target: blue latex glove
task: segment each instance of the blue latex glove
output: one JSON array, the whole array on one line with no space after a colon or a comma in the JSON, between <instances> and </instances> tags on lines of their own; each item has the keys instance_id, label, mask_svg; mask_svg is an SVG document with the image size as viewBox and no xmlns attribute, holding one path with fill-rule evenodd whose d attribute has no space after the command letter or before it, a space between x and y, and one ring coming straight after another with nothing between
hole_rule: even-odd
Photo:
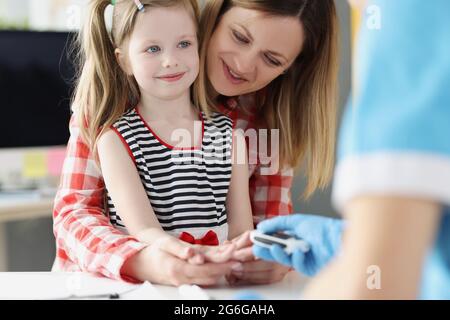
<instances>
[{"instance_id":1,"label":"blue latex glove","mask_svg":"<svg viewBox=\"0 0 450 320\"><path fill-rule=\"evenodd\" d=\"M295 251L292 255L287 255L280 245L274 245L269 249L254 245L253 252L255 256L265 260L277 262L284 265L293 267L297 271L308 276L313 276L323 268L339 250L344 223L342 220L311 215L297 214L296 215L282 216L264 221L258 224L257 229L262 232L267 234L284 231L303 239L310 244L311 249L305 253L299 250Z\"/></svg>"},{"instance_id":2,"label":"blue latex glove","mask_svg":"<svg viewBox=\"0 0 450 320\"><path fill-rule=\"evenodd\" d=\"M240 291L234 296L232 300L264 300L262 296L259 294L253 291Z\"/></svg>"}]
</instances>

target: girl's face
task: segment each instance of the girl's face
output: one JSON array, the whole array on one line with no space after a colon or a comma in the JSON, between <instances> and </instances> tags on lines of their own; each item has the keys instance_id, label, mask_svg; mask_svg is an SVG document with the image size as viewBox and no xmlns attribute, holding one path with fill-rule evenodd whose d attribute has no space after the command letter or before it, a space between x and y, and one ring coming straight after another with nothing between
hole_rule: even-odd
<instances>
[{"instance_id":1,"label":"girl's face","mask_svg":"<svg viewBox=\"0 0 450 320\"><path fill-rule=\"evenodd\" d=\"M237 7L233 7L223 15L210 40L207 55L207 69L208 77L215 90L221 95L234 96L255 92L263 88L289 68L301 51L304 40L304 31L301 23L297 18L268 16L259 11Z\"/></svg>"},{"instance_id":2,"label":"girl's face","mask_svg":"<svg viewBox=\"0 0 450 320\"><path fill-rule=\"evenodd\" d=\"M191 14L184 7L158 8L148 9L138 15L135 27L129 39L126 55L120 55L122 59L122 65L129 75L134 75L142 94L164 100L175 99L189 92L189 88L198 76L199 66L198 44L195 23Z\"/></svg>"}]
</instances>

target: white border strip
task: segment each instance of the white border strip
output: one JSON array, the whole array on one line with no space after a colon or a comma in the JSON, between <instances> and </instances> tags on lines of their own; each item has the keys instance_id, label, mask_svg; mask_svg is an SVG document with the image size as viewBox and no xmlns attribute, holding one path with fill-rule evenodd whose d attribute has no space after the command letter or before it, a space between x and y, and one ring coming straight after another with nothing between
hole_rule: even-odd
<instances>
[{"instance_id":1,"label":"white border strip","mask_svg":"<svg viewBox=\"0 0 450 320\"><path fill-rule=\"evenodd\" d=\"M336 209L342 212L343 207L354 197L371 194L384 195L393 195L431 199L450 206L450 157L429 154L411 153L386 153L382 152L360 156L354 156L343 160L336 168L333 189L332 200Z\"/></svg>"}]
</instances>

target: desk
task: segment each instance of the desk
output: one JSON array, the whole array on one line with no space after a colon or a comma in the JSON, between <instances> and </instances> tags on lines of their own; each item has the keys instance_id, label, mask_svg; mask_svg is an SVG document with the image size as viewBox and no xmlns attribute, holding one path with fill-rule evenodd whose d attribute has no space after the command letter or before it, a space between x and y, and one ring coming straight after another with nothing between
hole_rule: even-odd
<instances>
[{"instance_id":1,"label":"desk","mask_svg":"<svg viewBox=\"0 0 450 320\"><path fill-rule=\"evenodd\" d=\"M156 299L173 300L188 299L180 295L178 288L174 287L158 285L149 285L153 291L137 291L141 285L132 284L120 281L117 281L84 273L74 273L30 272L22 273L0 273L0 299L54 299L63 297L67 297L71 293L75 293L79 295L88 294L117 293L122 294L120 299ZM205 292L212 298L219 300L233 299L236 293L243 290L255 292L268 300L297 300L308 279L291 270L282 281L274 284L266 285L239 287L229 287L224 280L216 287L205 289Z\"/></svg>"},{"instance_id":2,"label":"desk","mask_svg":"<svg viewBox=\"0 0 450 320\"><path fill-rule=\"evenodd\" d=\"M6 258L8 257L6 240L5 223L11 221L15 221L33 218L48 217L52 216L54 197L43 197L36 193L31 192L29 193L5 194L0 192L0 271L6 271L8 263Z\"/></svg>"}]
</instances>

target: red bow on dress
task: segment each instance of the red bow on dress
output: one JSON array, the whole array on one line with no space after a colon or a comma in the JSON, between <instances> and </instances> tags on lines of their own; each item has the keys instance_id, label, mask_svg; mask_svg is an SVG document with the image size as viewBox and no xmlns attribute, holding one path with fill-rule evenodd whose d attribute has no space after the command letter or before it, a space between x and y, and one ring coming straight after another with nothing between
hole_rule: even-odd
<instances>
[{"instance_id":1,"label":"red bow on dress","mask_svg":"<svg viewBox=\"0 0 450 320\"><path fill-rule=\"evenodd\" d=\"M191 234L186 232L182 232L179 237L180 240L193 244L204 245L215 246L219 245L219 241L217 235L214 231L210 230L200 239L195 239Z\"/></svg>"}]
</instances>

